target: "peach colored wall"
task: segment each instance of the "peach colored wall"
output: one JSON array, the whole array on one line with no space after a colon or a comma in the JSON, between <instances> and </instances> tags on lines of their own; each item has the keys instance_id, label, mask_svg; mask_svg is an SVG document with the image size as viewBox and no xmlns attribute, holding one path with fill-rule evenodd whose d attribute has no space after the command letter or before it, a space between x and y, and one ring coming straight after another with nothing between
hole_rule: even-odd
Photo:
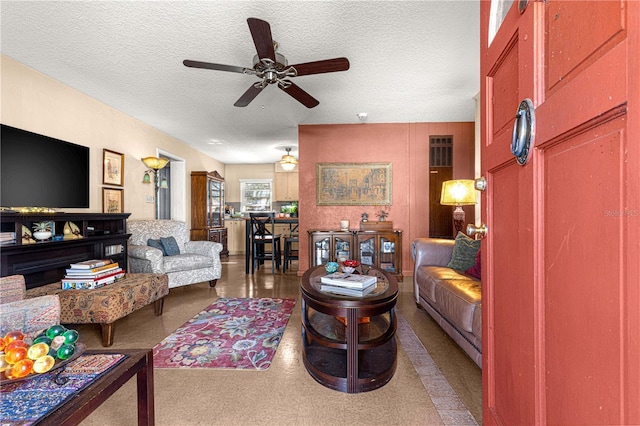
<instances>
[{"instance_id":1,"label":"peach colored wall","mask_svg":"<svg viewBox=\"0 0 640 426\"><path fill-rule=\"evenodd\" d=\"M146 168L140 158L156 154L157 149L169 152L185 161L185 173L186 221L190 223L190 182L189 175L192 170L216 170L224 175L224 164L204 154L179 140L32 69L3 55L0 60L1 106L0 122L5 124L85 146L90 147L90 207L86 209L64 209L68 212L102 212L102 154L104 148L125 154L124 177L124 209L131 214L131 219L154 218L154 204L145 202L145 196L153 196L153 186L142 184L142 177Z\"/></svg>"},{"instance_id":2,"label":"peach colored wall","mask_svg":"<svg viewBox=\"0 0 640 426\"><path fill-rule=\"evenodd\" d=\"M412 275L413 264L410 254L410 244L416 237L428 236L429 214L429 135L454 135L454 178L474 178L474 122L456 123L406 123L327 125L303 125L299 126L300 241L299 275L309 268L309 248L307 231L311 229L338 229L340 219L349 219L351 229L358 229L362 212L368 212L370 220L377 220L376 211L381 209L370 206L316 206L316 163L329 162L392 162L392 203L387 220L393 221L394 227L403 231L402 267L404 275ZM472 207L466 209L469 218L473 218L474 211Z\"/></svg>"}]
</instances>

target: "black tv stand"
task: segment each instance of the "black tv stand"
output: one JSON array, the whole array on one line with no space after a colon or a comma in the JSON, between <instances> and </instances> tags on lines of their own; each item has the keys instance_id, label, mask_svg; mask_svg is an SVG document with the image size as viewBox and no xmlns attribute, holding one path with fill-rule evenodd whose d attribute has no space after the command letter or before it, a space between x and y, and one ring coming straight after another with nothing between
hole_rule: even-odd
<instances>
[{"instance_id":1,"label":"black tv stand","mask_svg":"<svg viewBox=\"0 0 640 426\"><path fill-rule=\"evenodd\" d=\"M22 213L2 211L0 215L2 237L6 238L11 235L15 236L14 240L3 241L0 247L0 276L19 274L24 276L28 289L58 281L63 278L69 265L83 260L108 258L118 262L121 267L126 270L128 266L127 253L127 241L130 235L126 233L126 220L131 213L110 214L106 213L63 213L59 212L41 213ZM52 222L54 235L62 235L65 223L72 222L79 228L81 238L72 238L56 241L52 239L34 242L22 239L23 226L31 230L34 222Z\"/></svg>"}]
</instances>

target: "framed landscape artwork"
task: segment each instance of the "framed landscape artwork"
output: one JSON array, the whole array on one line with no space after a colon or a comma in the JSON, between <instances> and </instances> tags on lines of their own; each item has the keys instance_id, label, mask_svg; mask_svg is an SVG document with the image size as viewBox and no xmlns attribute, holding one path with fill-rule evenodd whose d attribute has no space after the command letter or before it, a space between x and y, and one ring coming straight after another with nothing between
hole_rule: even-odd
<instances>
[{"instance_id":1,"label":"framed landscape artwork","mask_svg":"<svg viewBox=\"0 0 640 426\"><path fill-rule=\"evenodd\" d=\"M390 205L392 201L392 163L317 163L316 168L316 202L317 206L328 205L350 205L354 206L377 205Z\"/></svg>"},{"instance_id":2,"label":"framed landscape artwork","mask_svg":"<svg viewBox=\"0 0 640 426\"><path fill-rule=\"evenodd\" d=\"M103 213L124 213L124 208L123 189L103 188Z\"/></svg>"},{"instance_id":3,"label":"framed landscape artwork","mask_svg":"<svg viewBox=\"0 0 640 426\"><path fill-rule=\"evenodd\" d=\"M123 154L105 149L103 149L103 184L122 186L124 185L124 154Z\"/></svg>"}]
</instances>

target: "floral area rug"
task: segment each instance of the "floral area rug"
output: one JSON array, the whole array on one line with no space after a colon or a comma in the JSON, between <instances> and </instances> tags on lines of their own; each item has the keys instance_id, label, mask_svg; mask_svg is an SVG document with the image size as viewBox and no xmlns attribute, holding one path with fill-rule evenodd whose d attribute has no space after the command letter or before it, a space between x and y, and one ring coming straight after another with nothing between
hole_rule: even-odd
<instances>
[{"instance_id":1,"label":"floral area rug","mask_svg":"<svg viewBox=\"0 0 640 426\"><path fill-rule=\"evenodd\" d=\"M295 299L256 298L220 298L198 314L153 348L154 368L209 368L265 370L269 368L295 304Z\"/></svg>"}]
</instances>

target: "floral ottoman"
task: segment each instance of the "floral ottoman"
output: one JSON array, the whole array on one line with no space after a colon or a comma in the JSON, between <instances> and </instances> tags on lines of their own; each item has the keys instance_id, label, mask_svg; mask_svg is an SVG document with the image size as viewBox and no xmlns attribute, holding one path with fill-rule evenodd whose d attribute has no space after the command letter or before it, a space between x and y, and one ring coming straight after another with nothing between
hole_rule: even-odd
<instances>
[{"instance_id":1,"label":"floral ottoman","mask_svg":"<svg viewBox=\"0 0 640 426\"><path fill-rule=\"evenodd\" d=\"M107 347L113 344L114 325L115 321L153 302L156 316L162 315L164 298L169 292L167 275L147 273L141 274L128 273L122 280L93 290L62 290L60 282L54 283L28 290L26 296L28 298L56 294L60 300L60 324L78 324L97 323L101 324L102 342L103 346Z\"/></svg>"}]
</instances>

